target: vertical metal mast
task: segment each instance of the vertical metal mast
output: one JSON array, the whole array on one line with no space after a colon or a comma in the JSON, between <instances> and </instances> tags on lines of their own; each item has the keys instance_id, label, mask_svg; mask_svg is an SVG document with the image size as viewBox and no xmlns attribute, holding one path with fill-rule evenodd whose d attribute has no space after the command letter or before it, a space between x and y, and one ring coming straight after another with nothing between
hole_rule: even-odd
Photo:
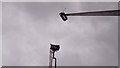
<instances>
[{"instance_id":1,"label":"vertical metal mast","mask_svg":"<svg viewBox=\"0 0 120 68\"><path fill-rule=\"evenodd\" d=\"M52 62L53 60L52 55L53 53L51 49L50 50L49 61L49 68L52 68Z\"/></svg>"},{"instance_id":2,"label":"vertical metal mast","mask_svg":"<svg viewBox=\"0 0 120 68\"><path fill-rule=\"evenodd\" d=\"M51 46L50 50L49 63L49 68L52 68L52 63L54 62L52 62L54 58L55 62L55 68L56 68L57 64L57 60L54 55L56 54L54 53L60 49L60 46L58 45L50 44Z\"/></svg>"}]
</instances>

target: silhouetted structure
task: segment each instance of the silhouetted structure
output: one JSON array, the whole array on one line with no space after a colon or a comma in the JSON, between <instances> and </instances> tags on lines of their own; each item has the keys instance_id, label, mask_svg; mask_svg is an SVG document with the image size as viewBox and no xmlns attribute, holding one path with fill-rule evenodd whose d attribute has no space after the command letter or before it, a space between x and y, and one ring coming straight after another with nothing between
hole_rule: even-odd
<instances>
[{"instance_id":1,"label":"silhouetted structure","mask_svg":"<svg viewBox=\"0 0 120 68\"><path fill-rule=\"evenodd\" d=\"M52 62L54 58L55 62L55 68L56 68L57 62L57 60L54 55L56 51L57 51L61 48L60 47L59 45L51 44L49 45L51 45L50 49L50 53L49 64L49 68L52 68Z\"/></svg>"},{"instance_id":2,"label":"silhouetted structure","mask_svg":"<svg viewBox=\"0 0 120 68\"><path fill-rule=\"evenodd\" d=\"M59 13L59 14L63 21L64 21L68 20L67 16L120 16L120 10L107 10L105 11L98 11L88 12L74 13L70 13L66 14L63 12Z\"/></svg>"}]
</instances>

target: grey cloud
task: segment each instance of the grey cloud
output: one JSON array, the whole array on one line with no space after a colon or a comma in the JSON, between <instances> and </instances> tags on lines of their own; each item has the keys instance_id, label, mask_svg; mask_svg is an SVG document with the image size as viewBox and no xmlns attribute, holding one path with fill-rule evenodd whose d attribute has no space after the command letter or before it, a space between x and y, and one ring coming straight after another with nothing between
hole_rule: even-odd
<instances>
[{"instance_id":1,"label":"grey cloud","mask_svg":"<svg viewBox=\"0 0 120 68\"><path fill-rule=\"evenodd\" d=\"M52 43L60 44L61 48L59 52L55 54L58 59L58 64L59 66L64 65L78 65L76 66L82 65L80 66L87 65L96 66L96 65L100 66L101 65L111 66L118 65L117 60L118 62L118 54L117 50L118 46L117 42L118 36L118 26L117 28L118 22L117 17L70 17L68 21L64 22L61 20L58 14L61 11L65 8L68 8L64 11L67 12L88 11L94 10L115 9L117 8L117 3L81 3L77 2L65 3L59 2L61 3L48 3L50 2L44 3L40 2L37 3L33 2L35 3L30 2L32 3L3 3L3 31L3 61L3 65L32 65L41 66L48 65L49 55L49 44Z\"/></svg>"}]
</instances>

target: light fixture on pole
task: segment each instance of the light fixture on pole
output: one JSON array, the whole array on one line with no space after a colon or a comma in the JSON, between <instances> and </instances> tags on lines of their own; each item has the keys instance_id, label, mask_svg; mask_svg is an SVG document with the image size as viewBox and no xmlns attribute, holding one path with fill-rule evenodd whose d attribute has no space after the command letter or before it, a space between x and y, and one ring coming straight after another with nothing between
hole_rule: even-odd
<instances>
[{"instance_id":1,"label":"light fixture on pole","mask_svg":"<svg viewBox=\"0 0 120 68\"><path fill-rule=\"evenodd\" d=\"M120 16L120 10L107 10L103 11L96 11L88 12L74 13L67 13L67 14L63 12L59 13L59 14L63 21L69 20L68 19L67 15L68 16Z\"/></svg>"},{"instance_id":2,"label":"light fixture on pole","mask_svg":"<svg viewBox=\"0 0 120 68\"><path fill-rule=\"evenodd\" d=\"M55 68L56 68L57 64L57 59L55 57L55 52L58 51L59 51L60 47L60 45L50 44L51 45L50 49L50 53L49 64L49 68L52 68L52 62L54 58L55 62Z\"/></svg>"}]
</instances>

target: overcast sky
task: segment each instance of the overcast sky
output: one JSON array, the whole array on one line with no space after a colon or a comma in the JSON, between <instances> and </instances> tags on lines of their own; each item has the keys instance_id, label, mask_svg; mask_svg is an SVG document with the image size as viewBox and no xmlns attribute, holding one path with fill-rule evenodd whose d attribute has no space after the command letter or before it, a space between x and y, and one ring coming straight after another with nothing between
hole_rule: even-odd
<instances>
[{"instance_id":1,"label":"overcast sky","mask_svg":"<svg viewBox=\"0 0 120 68\"><path fill-rule=\"evenodd\" d=\"M3 56L2 61L3 59L2 64L5 65L17 65L22 66L26 65L29 66L33 65L38 66L48 66L49 60L49 51L50 43L53 43L61 45L61 47L60 51L56 53L57 61L57 65L61 66L113 66L118 65L118 17L91 17L93 16L87 17L69 17L69 20L65 22L61 20L59 16L59 12L63 11L66 8L65 12L75 12L90 11L114 9L118 9L118 4L114 2L113 3L91 2L87 3L83 2L84 3L74 2L68 2L70 3L64 2L58 2L60 3L52 2L30 2L22 3L24 2L19 3L15 2L13 3L5 2L7 3L3 3L3 13L2 34L2 47L3 51L2 56Z\"/></svg>"}]
</instances>

